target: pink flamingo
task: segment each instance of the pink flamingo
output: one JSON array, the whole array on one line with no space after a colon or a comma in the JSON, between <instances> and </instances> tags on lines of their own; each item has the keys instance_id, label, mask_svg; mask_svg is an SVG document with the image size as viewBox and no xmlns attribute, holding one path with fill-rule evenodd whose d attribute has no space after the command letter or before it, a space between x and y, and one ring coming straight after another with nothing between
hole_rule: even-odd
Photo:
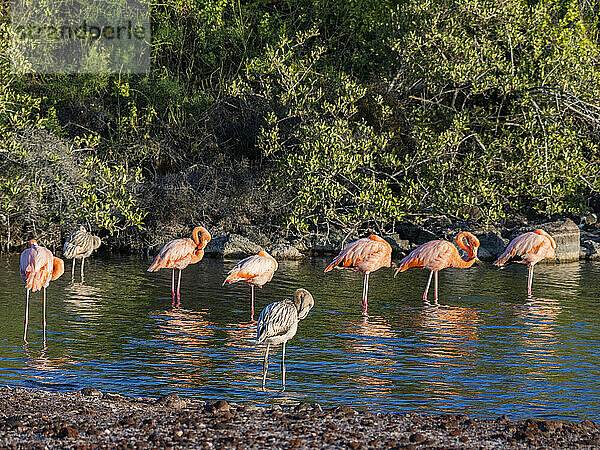
<instances>
[{"instance_id":1,"label":"pink flamingo","mask_svg":"<svg viewBox=\"0 0 600 450\"><path fill-rule=\"evenodd\" d=\"M261 287L272 279L274 273L278 268L278 263L271 255L264 251L261 251L256 255L251 256L240 261L228 272L228 275L222 285L238 282L236 281L243 281L251 286L251 320L254 321L254 290L255 286Z\"/></svg>"},{"instance_id":2,"label":"pink flamingo","mask_svg":"<svg viewBox=\"0 0 600 450\"><path fill-rule=\"evenodd\" d=\"M149 272L154 272L164 268L173 269L172 276L172 291L173 305L175 305L175 269L179 270L177 290L177 306L180 306L180 294L181 272L184 269L190 264L194 264L200 261L204 255L204 249L211 239L209 232L204 227L198 226L193 229L192 238L182 238L173 240L164 245L158 255L148 269Z\"/></svg>"},{"instance_id":3,"label":"pink flamingo","mask_svg":"<svg viewBox=\"0 0 600 450\"><path fill-rule=\"evenodd\" d=\"M460 232L456 239L457 245L468 254L466 261L461 257L456 247L450 242L443 240L435 240L427 242L411 252L408 256L401 260L395 271L394 276L398 273L413 267L425 268L431 271L423 297L423 301L427 302L427 296L432 277L435 273L434 291L436 305L438 301L438 272L443 269L450 267L461 268L468 268L472 266L477 259L477 251L480 245L479 240L472 234L468 232Z\"/></svg>"},{"instance_id":4,"label":"pink flamingo","mask_svg":"<svg viewBox=\"0 0 600 450\"><path fill-rule=\"evenodd\" d=\"M548 233L541 229L536 230L522 234L513 239L508 246L505 251L494 263L494 265L501 266L512 262L524 264L528 264L528 296L532 296L532 285L534 265L545 258L556 258L555 252L556 246L556 242Z\"/></svg>"},{"instance_id":5,"label":"pink flamingo","mask_svg":"<svg viewBox=\"0 0 600 450\"><path fill-rule=\"evenodd\" d=\"M347 269L364 274L363 295L362 300L363 308L362 312L363 316L367 316L368 302L367 302L369 274L383 267L391 267L391 254L392 250L390 244L382 238L372 233L369 237L360 239L348 244L334 259L325 270L325 273L330 271L334 268L341 269Z\"/></svg>"},{"instance_id":6,"label":"pink flamingo","mask_svg":"<svg viewBox=\"0 0 600 450\"><path fill-rule=\"evenodd\" d=\"M43 319L44 343L46 339L46 289L51 281L58 279L64 272L64 263L62 259L53 256L52 252L46 248L38 245L35 240L28 241L28 248L21 253L20 260L20 276L25 283L26 293L26 312L25 321L24 340L27 344L27 331L29 314L28 312L30 291L35 292L43 288Z\"/></svg>"}]
</instances>

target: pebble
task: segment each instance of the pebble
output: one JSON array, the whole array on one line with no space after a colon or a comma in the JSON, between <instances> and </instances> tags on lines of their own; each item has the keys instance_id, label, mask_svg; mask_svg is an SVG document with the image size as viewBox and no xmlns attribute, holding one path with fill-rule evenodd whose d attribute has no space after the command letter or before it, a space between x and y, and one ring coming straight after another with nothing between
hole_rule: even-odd
<instances>
[{"instance_id":1,"label":"pebble","mask_svg":"<svg viewBox=\"0 0 600 450\"><path fill-rule=\"evenodd\" d=\"M318 408L313 404L292 406L264 407L250 404L235 406L225 400L207 403L197 400L184 400L174 393L157 400L129 398L103 395L101 403L96 396L82 393L58 393L32 390L0 389L0 448L25 448L31 445L34 435L36 447L64 447L85 449L125 447L132 448L156 447L163 448L227 448L231 447L320 448L324 447L357 449L363 447L396 448L475 448L498 449L532 446L543 448L596 448L600 442L600 431L595 422L586 419L578 423L536 419L513 420L505 416L486 419L470 419L463 415L379 414L357 411L346 405L335 408ZM173 406L178 404L185 406L183 411ZM60 444L56 445L56 438L64 439ZM93 410L95 414L87 414L86 410Z\"/></svg>"}]
</instances>

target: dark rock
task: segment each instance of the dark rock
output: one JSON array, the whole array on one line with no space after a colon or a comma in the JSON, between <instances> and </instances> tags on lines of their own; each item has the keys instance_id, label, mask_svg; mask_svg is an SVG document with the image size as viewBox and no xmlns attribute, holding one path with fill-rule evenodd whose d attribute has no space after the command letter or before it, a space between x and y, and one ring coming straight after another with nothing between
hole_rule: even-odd
<instances>
[{"instance_id":1,"label":"dark rock","mask_svg":"<svg viewBox=\"0 0 600 450\"><path fill-rule=\"evenodd\" d=\"M64 427L59 430L58 435L61 438L74 438L79 436L79 430L76 429L72 427Z\"/></svg>"},{"instance_id":2,"label":"dark rock","mask_svg":"<svg viewBox=\"0 0 600 450\"><path fill-rule=\"evenodd\" d=\"M205 254L213 257L230 258L241 258L256 254L262 250L262 248L245 237L235 234L230 234L232 235L220 236L211 240L205 249Z\"/></svg>"},{"instance_id":3,"label":"dark rock","mask_svg":"<svg viewBox=\"0 0 600 450\"><path fill-rule=\"evenodd\" d=\"M224 400L219 400L215 402L214 405L216 411L229 411L230 407L228 402Z\"/></svg>"},{"instance_id":4,"label":"dark rock","mask_svg":"<svg viewBox=\"0 0 600 450\"><path fill-rule=\"evenodd\" d=\"M581 217L580 224L583 225L589 226L594 225L598 222L598 218L596 214L592 213L586 213Z\"/></svg>"},{"instance_id":5,"label":"dark rock","mask_svg":"<svg viewBox=\"0 0 600 450\"><path fill-rule=\"evenodd\" d=\"M408 240L401 238L399 234L391 234L383 237L390 245L392 248L392 257L397 258L406 256L411 250L413 247Z\"/></svg>"},{"instance_id":6,"label":"dark rock","mask_svg":"<svg viewBox=\"0 0 600 450\"><path fill-rule=\"evenodd\" d=\"M499 231L488 231L483 234L478 234L476 235L479 240L481 245L478 251L478 256L480 260L493 262L502 253L503 253L508 243L508 239L503 239Z\"/></svg>"},{"instance_id":7,"label":"dark rock","mask_svg":"<svg viewBox=\"0 0 600 450\"><path fill-rule=\"evenodd\" d=\"M423 434L419 433L415 433L410 436L410 442L417 443L417 444L420 443L424 442L426 438L425 437Z\"/></svg>"},{"instance_id":8,"label":"dark rock","mask_svg":"<svg viewBox=\"0 0 600 450\"><path fill-rule=\"evenodd\" d=\"M269 253L277 260L299 260L305 258L305 255L299 251L296 247L290 244L283 243L279 243L272 247Z\"/></svg>"},{"instance_id":9,"label":"dark rock","mask_svg":"<svg viewBox=\"0 0 600 450\"><path fill-rule=\"evenodd\" d=\"M91 387L88 387L84 388L80 391L82 395L87 396L102 398L103 396L102 392L97 389Z\"/></svg>"},{"instance_id":10,"label":"dark rock","mask_svg":"<svg viewBox=\"0 0 600 450\"><path fill-rule=\"evenodd\" d=\"M179 409L186 407L186 401L182 399L175 393L170 393L156 400L155 404L165 406L170 408Z\"/></svg>"}]
</instances>

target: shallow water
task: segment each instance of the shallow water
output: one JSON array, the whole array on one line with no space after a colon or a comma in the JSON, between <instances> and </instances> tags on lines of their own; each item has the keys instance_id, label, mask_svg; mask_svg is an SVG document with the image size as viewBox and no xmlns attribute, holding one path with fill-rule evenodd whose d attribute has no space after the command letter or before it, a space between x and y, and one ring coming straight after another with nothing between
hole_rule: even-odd
<instances>
[{"instance_id":1,"label":"shallow water","mask_svg":"<svg viewBox=\"0 0 600 450\"><path fill-rule=\"evenodd\" d=\"M172 308L170 294L171 272L146 273L150 259L132 257L92 258L87 261L85 283L71 282L71 262L66 262L66 273L48 287L47 342L43 347L41 322L42 294L33 294L30 306L29 345L22 340L25 305L24 288L18 274L18 256L0 258L0 384L59 390L76 390L87 386L131 396L157 396L174 391L186 396L266 403L318 402L325 406L344 404L379 411L456 412L485 417L506 414L513 418L533 417L578 420L586 417L600 421L600 380L598 286L600 263L542 265L535 267L534 298L526 298L526 266L513 266L501 271L486 264L466 270L450 269L440 272L440 306L425 306L421 297L429 272L413 268L394 279L389 268L370 275L369 319L361 317L362 276L348 271L322 272L329 261L320 258L302 262L282 262L272 282L256 291L257 313L269 303L290 296L297 287L307 288L315 298L315 307L299 327L297 336L287 344L287 392L261 392L263 346L255 343L256 326L249 321L250 288L242 283L221 287L222 279L235 262L206 259L183 271L181 308ZM271 353L268 382L271 389L280 388L280 348Z\"/></svg>"}]
</instances>

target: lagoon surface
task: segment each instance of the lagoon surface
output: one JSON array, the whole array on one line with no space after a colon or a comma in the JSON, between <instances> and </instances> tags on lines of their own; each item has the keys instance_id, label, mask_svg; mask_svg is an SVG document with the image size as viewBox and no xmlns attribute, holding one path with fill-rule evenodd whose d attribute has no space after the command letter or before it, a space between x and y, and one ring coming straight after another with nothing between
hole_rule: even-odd
<instances>
[{"instance_id":1,"label":"lagoon surface","mask_svg":"<svg viewBox=\"0 0 600 450\"><path fill-rule=\"evenodd\" d=\"M310 290L316 305L286 348L287 390L283 393L261 391L262 363L265 346L255 344L256 325L250 322L250 288L242 283L220 287L226 274L236 261L206 259L183 271L181 307L172 307L170 295L171 271L148 273L149 257L93 257L86 260L85 282L80 282L78 264L74 283L71 277L71 261L66 262L65 274L48 288L47 341L43 346L41 321L42 293L31 294L28 345L22 341L26 291L18 273L18 255L0 258L0 384L71 392L88 386L129 396L159 396L171 392L203 399L226 399L241 402L292 404L300 402L318 402L325 406L349 405L361 409L389 412L464 413L481 418L506 414L512 418L534 417L571 420L600 419L600 311L598 307L600 263L547 264L535 267L533 299L526 296L527 268L518 264L501 270L485 263L467 270L449 269L440 272L440 306L424 306L422 296L429 271L412 269L393 278L391 269L381 269L370 277L369 318L361 317L362 275L346 271L322 272L330 260L318 258L300 262L282 261L271 283L256 291L257 315L268 303L290 297L298 286ZM268 388L280 388L280 346L271 351Z\"/></svg>"}]
</instances>

